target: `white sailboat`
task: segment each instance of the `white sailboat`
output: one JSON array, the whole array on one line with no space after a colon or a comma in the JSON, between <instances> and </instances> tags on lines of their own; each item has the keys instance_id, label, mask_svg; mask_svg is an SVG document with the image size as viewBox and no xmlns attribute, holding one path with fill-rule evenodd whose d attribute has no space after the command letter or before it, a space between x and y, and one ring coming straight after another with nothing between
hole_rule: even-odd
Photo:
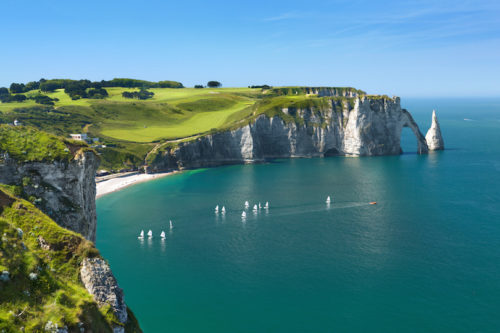
<instances>
[{"instance_id":1,"label":"white sailboat","mask_svg":"<svg viewBox=\"0 0 500 333\"><path fill-rule=\"evenodd\" d=\"M222 214L225 214L226 212L225 206L223 206L221 210Z\"/></svg>"},{"instance_id":2,"label":"white sailboat","mask_svg":"<svg viewBox=\"0 0 500 333\"><path fill-rule=\"evenodd\" d=\"M253 211L256 212L258 209L256 203L253 207Z\"/></svg>"},{"instance_id":3,"label":"white sailboat","mask_svg":"<svg viewBox=\"0 0 500 333\"><path fill-rule=\"evenodd\" d=\"M148 234L148 238L152 238L153 236L153 234L151 230L149 230L147 236Z\"/></svg>"},{"instance_id":4,"label":"white sailboat","mask_svg":"<svg viewBox=\"0 0 500 333\"><path fill-rule=\"evenodd\" d=\"M261 204L259 201L258 205L259 211L262 207Z\"/></svg>"},{"instance_id":5,"label":"white sailboat","mask_svg":"<svg viewBox=\"0 0 500 333\"><path fill-rule=\"evenodd\" d=\"M269 204L266 200L266 203L264 207L265 209L269 209Z\"/></svg>"},{"instance_id":6,"label":"white sailboat","mask_svg":"<svg viewBox=\"0 0 500 333\"><path fill-rule=\"evenodd\" d=\"M326 200L326 203L329 204L331 203L331 199L329 195Z\"/></svg>"},{"instance_id":7,"label":"white sailboat","mask_svg":"<svg viewBox=\"0 0 500 333\"><path fill-rule=\"evenodd\" d=\"M218 204L215 208L215 213L218 213L219 211L219 206Z\"/></svg>"},{"instance_id":8,"label":"white sailboat","mask_svg":"<svg viewBox=\"0 0 500 333\"><path fill-rule=\"evenodd\" d=\"M141 230L140 235L139 234L138 239L144 239L144 230Z\"/></svg>"},{"instance_id":9,"label":"white sailboat","mask_svg":"<svg viewBox=\"0 0 500 333\"><path fill-rule=\"evenodd\" d=\"M163 230L160 235L162 239L165 239L166 237L165 233Z\"/></svg>"},{"instance_id":10,"label":"white sailboat","mask_svg":"<svg viewBox=\"0 0 500 333\"><path fill-rule=\"evenodd\" d=\"M173 225L171 220L169 221L170 227L170 229L173 229Z\"/></svg>"},{"instance_id":11,"label":"white sailboat","mask_svg":"<svg viewBox=\"0 0 500 333\"><path fill-rule=\"evenodd\" d=\"M242 218L246 218L246 213L244 210L241 215Z\"/></svg>"},{"instance_id":12,"label":"white sailboat","mask_svg":"<svg viewBox=\"0 0 500 333\"><path fill-rule=\"evenodd\" d=\"M249 206L249 202L247 201L245 201L245 208L247 208L248 210Z\"/></svg>"}]
</instances>

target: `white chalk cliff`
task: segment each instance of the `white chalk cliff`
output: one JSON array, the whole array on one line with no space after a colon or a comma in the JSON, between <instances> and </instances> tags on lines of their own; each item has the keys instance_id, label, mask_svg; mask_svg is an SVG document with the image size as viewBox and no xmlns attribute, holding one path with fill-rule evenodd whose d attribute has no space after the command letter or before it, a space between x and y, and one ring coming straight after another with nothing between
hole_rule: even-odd
<instances>
[{"instance_id":1,"label":"white chalk cliff","mask_svg":"<svg viewBox=\"0 0 500 333\"><path fill-rule=\"evenodd\" d=\"M428 151L427 142L410 113L400 107L400 97L374 96L361 95L350 98L333 98L328 101L328 105L323 107L283 108L275 115L260 114L251 121L237 128L213 134L201 136L194 140L180 143L175 147L164 146L153 153L149 163L148 172L173 169L193 168L229 164L258 162L266 159L296 157L317 157L337 155L356 156L394 155L402 153L400 142L403 127L410 127L417 139L417 153L425 155Z\"/></svg>"},{"instance_id":2,"label":"white chalk cliff","mask_svg":"<svg viewBox=\"0 0 500 333\"><path fill-rule=\"evenodd\" d=\"M438 120L436 114L435 110L433 110L432 117L432 123L430 128L426 134L425 138L428 146L429 150L444 150L444 143L441 132Z\"/></svg>"}]
</instances>

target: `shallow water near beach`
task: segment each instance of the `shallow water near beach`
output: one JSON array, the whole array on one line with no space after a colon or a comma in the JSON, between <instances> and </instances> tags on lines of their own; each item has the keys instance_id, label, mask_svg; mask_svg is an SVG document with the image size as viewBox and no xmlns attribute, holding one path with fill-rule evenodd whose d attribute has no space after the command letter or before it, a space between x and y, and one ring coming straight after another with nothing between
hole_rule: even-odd
<instances>
[{"instance_id":1,"label":"shallow water near beach","mask_svg":"<svg viewBox=\"0 0 500 333\"><path fill-rule=\"evenodd\" d=\"M403 131L403 155L383 157L294 159L256 165L241 165L189 171L127 188L97 199L98 225L97 247L108 260L131 307L145 332L440 332L499 332L500 326L500 99L408 99L402 98L402 106L412 112L424 135L430 125L432 108L436 108L447 150L422 156L415 154L416 142L408 128ZM244 221L241 216L245 199L252 204L269 201L270 210L261 209L255 215L250 208ZM137 240L141 229L154 231L153 240ZM213 214L217 204L226 206L226 216ZM334 201L328 207L324 201L329 194ZM168 234L163 242L159 236L163 229ZM174 228L169 231L168 222L171 218Z\"/></svg>"}]
</instances>

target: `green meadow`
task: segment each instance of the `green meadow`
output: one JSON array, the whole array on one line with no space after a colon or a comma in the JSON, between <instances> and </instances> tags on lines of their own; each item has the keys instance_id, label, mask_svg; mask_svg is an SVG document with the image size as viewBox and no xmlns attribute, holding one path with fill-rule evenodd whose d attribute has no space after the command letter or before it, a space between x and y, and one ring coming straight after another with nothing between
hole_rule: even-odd
<instances>
[{"instance_id":1,"label":"green meadow","mask_svg":"<svg viewBox=\"0 0 500 333\"><path fill-rule=\"evenodd\" d=\"M185 137L203 133L226 124L230 116L252 106L255 102L255 97L261 89L238 88L200 89L189 88L179 89L163 88L149 89L155 94L153 98L148 100L134 100L123 98L121 94L125 91L139 91L133 88L107 88L110 97L102 100L83 99L73 100L61 89L51 93L45 93L48 97L60 99L55 104L55 109L63 112L87 117L90 123L85 129L95 136L126 141L142 143L155 141L163 139L172 139ZM15 109L24 109L40 106L32 100L19 103L0 103L0 112L13 115L17 113ZM46 124L49 128L52 124Z\"/></svg>"}]
</instances>

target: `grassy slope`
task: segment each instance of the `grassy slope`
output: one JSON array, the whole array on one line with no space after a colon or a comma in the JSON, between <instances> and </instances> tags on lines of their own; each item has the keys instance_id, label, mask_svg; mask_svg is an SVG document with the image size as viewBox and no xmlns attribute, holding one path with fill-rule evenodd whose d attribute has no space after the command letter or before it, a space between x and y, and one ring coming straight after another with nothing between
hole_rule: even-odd
<instances>
[{"instance_id":1,"label":"grassy slope","mask_svg":"<svg viewBox=\"0 0 500 333\"><path fill-rule=\"evenodd\" d=\"M0 125L0 152L8 152L9 156L21 161L37 161L70 160L73 156L66 144L72 143L75 144L81 144L80 142L76 142L69 140L63 140L51 134L39 131L35 129L23 126L15 127L7 125Z\"/></svg>"},{"instance_id":2,"label":"grassy slope","mask_svg":"<svg viewBox=\"0 0 500 333\"><path fill-rule=\"evenodd\" d=\"M55 105L57 110L70 115L66 118L79 118L80 125L84 125L86 120L94 125L95 135L100 135L114 139L136 142L149 142L164 138L175 138L188 136L208 131L224 124L228 116L253 104L255 99L247 97L241 94L257 94L259 90L243 88L213 89L175 89L163 88L151 89L155 94L153 99L142 101L126 99L121 96L121 92L135 90L124 88L107 88L110 97L105 100L82 99L73 101L61 90L46 94L50 97L60 99ZM16 112L14 108L28 108L36 106L32 100L20 103L0 103L0 111L6 114ZM214 105L219 105L217 109L209 108Z\"/></svg>"},{"instance_id":3,"label":"grassy slope","mask_svg":"<svg viewBox=\"0 0 500 333\"><path fill-rule=\"evenodd\" d=\"M99 308L91 296L80 282L79 275L80 264L84 258L99 256L97 249L80 235L60 227L56 223L30 203L15 196L14 192L20 192L19 188L0 185L0 233L2 237L0 241L0 272L9 271L9 280L0 282L0 331L5 332L19 332L22 326L28 332L42 331L48 321L77 330L79 322L83 322L86 328L96 332L111 332L111 324L118 322L109 307ZM127 330L131 332L140 331L137 322L131 322ZM40 236L49 248L42 248L39 241Z\"/></svg>"}]
</instances>

